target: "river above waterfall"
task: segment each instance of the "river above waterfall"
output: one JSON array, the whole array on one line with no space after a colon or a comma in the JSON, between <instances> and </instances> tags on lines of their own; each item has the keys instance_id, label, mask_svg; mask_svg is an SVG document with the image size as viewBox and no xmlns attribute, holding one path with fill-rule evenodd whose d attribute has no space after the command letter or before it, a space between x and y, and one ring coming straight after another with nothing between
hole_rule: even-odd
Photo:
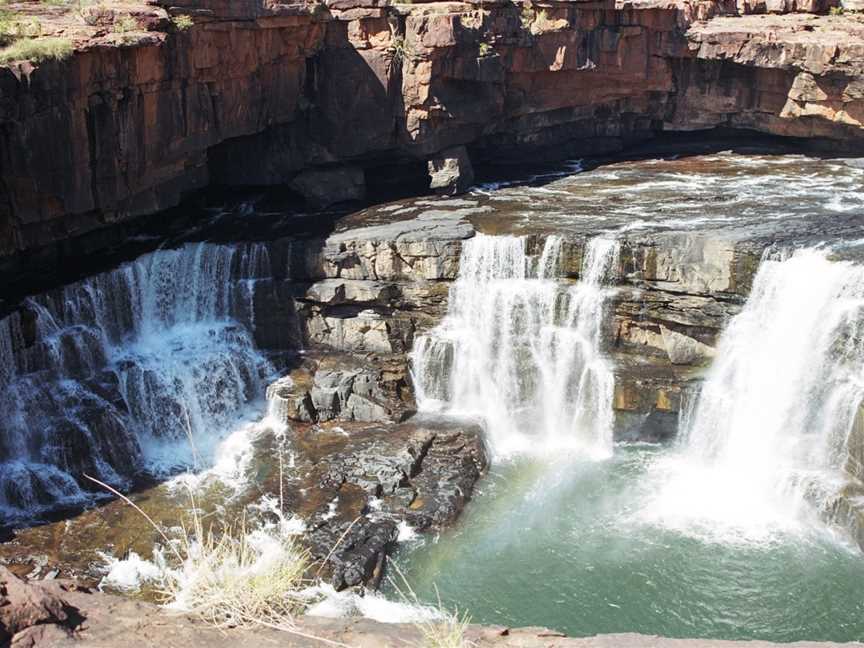
<instances>
[{"instance_id":1,"label":"river above waterfall","mask_svg":"<svg viewBox=\"0 0 864 648\"><path fill-rule=\"evenodd\" d=\"M707 155L629 160L599 166L590 161L573 161L563 168L553 168L513 180L488 182L475 188L472 194L493 209L472 218L479 228L490 233L609 232L627 233L685 231L721 231L733 238L760 236L786 228L801 229L799 219L823 221L827 225L842 214L856 214L864 205L864 194L861 190L864 169L857 160L819 159L804 155L740 154L728 151Z\"/></svg>"},{"instance_id":2,"label":"river above waterfall","mask_svg":"<svg viewBox=\"0 0 864 648\"><path fill-rule=\"evenodd\" d=\"M818 523L765 528L762 538L741 538L723 529L695 528L692 533L662 525L643 514L654 502L667 474L663 465L671 450L658 446L618 444L612 459L600 462L547 462L517 459L494 467L457 528L415 541L398 555L397 565L422 601L434 603L439 592L443 603L469 614L474 622L511 626L540 625L578 636L620 632L634 632L664 636L736 639L852 641L864 637L864 566L859 551Z\"/></svg>"}]
</instances>

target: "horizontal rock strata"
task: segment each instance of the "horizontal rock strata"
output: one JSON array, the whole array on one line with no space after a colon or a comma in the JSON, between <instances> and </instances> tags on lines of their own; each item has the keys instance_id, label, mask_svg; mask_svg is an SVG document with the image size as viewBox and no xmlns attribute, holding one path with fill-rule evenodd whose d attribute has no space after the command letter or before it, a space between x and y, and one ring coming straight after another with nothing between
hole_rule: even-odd
<instances>
[{"instance_id":1,"label":"horizontal rock strata","mask_svg":"<svg viewBox=\"0 0 864 648\"><path fill-rule=\"evenodd\" d=\"M106 27L82 25L68 17L41 16L48 32L73 35L77 52L64 62L16 63L0 69L0 258L10 258L175 205L192 191L213 185L281 185L289 183L314 205L363 198L367 186L428 174L433 189L446 193L462 190L471 182L471 162L556 158L612 151L664 132L720 127L754 129L765 133L833 142L832 147L862 150L862 23L857 16L751 15L760 11L828 11L822 4L768 6L722 2L647 2L435 3L400 5L362 0L330 0L324 4L292 5L251 2L236 5L212 0L192 5L171 4L170 15L189 14L195 24L185 32L173 28L167 11L153 5L129 5L138 30L122 39ZM80 242L60 248L61 258L83 248ZM97 237L85 243L96 250L110 243Z\"/></svg>"}]
</instances>

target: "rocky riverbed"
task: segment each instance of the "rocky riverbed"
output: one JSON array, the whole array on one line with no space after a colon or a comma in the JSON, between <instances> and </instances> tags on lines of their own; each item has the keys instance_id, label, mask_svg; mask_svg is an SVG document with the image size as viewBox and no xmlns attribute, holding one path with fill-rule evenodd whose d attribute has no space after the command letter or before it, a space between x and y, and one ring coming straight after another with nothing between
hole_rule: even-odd
<instances>
[{"instance_id":1,"label":"rocky riverbed","mask_svg":"<svg viewBox=\"0 0 864 648\"><path fill-rule=\"evenodd\" d=\"M58 500L35 468L26 474L34 486L24 490L20 476L5 482L2 503L18 515L7 529L0 556L13 572L36 579L77 578L84 588L98 585L115 561L135 556L149 559L159 538L140 515L119 500L91 508L105 494L82 477L91 470L132 492L137 505L167 528L180 528L189 515L185 482L195 488L196 506L206 516L265 525L293 521L314 558L325 563L323 575L337 589L378 586L402 535L439 530L456 521L488 466L490 447L477 420L420 412L409 356L419 335L427 334L446 317L466 241L488 235L520 237L530 264L547 254L553 278L564 289L583 280L591 240L614 240L617 252L605 278L599 350L612 363L615 440L653 442L673 438L686 400L715 354L719 335L745 302L762 259L820 241L847 242L835 251L837 258L857 259L864 236L859 188L863 170L855 161L802 156L782 149L677 153L648 158L585 160L541 167L477 185L466 196L406 198L337 217L333 233L300 237L270 229L263 239L231 244L195 242L196 232L121 268L21 301L4 320L6 363L14 370L1 378L16 389L37 384L53 408L42 413L46 437L59 417L58 440L74 425L81 443L52 445L57 453L20 454L15 460L49 464L78 488L72 502ZM230 424L215 436L224 446L202 466L175 459L166 476L148 463L150 438L133 425L141 404L130 397L129 377L136 366L147 376L160 374L141 350L124 353L151 323L145 307L154 293L170 305L158 320L172 341L171 354L183 353L184 338L174 335L185 311L193 312L195 326L229 317L233 324L205 334L230 340L226 353L241 353L240 372L252 372L268 400L246 424ZM860 444L850 444L848 483L836 498L834 518L857 530ZM413 632L409 629L310 621L316 629L369 644ZM571 644L550 634L476 629L489 645ZM158 292L166 270L175 275L194 270L189 303ZM145 605L86 595L80 604L134 609L161 624L161 615ZM224 402L231 382L220 374L210 374L201 403ZM206 300L211 279L194 268L202 261L218 269L219 298ZM196 444L227 420L215 415L191 437ZM197 476L159 486L154 483L191 467ZM255 401L248 377L236 396L238 405ZM118 307L130 312L131 321L110 319ZM27 417L44 402L34 399L20 414ZM129 441L126 449L116 444L119 428ZM14 416L7 421L7 439L16 432ZM246 335L260 358L237 340ZM188 444L182 436L155 441ZM115 414L105 423L106 402ZM95 285L104 298L93 300Z\"/></svg>"}]
</instances>

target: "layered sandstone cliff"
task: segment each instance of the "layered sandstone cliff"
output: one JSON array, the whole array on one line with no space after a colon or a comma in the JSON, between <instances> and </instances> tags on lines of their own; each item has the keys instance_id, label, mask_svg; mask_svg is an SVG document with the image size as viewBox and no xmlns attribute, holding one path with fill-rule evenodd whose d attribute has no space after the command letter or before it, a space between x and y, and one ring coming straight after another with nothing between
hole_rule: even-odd
<instances>
[{"instance_id":1,"label":"layered sandstone cliff","mask_svg":"<svg viewBox=\"0 0 864 648\"><path fill-rule=\"evenodd\" d=\"M315 205L363 197L367 187L386 181L425 180L428 162L442 191L462 189L471 163L569 157L613 151L663 132L726 127L833 142L832 148L861 149L864 105L864 23L857 15L738 15L758 11L827 11L819 2L783 7L713 2L590 2L393 4L376 0L331 0L324 4L229 3L212 0L169 6L123 5L136 29L116 34L116 15L84 22L69 14L43 16L47 32L72 36L76 53L65 61L9 64L0 71L0 258L10 259L137 217L172 207L196 190L215 185L290 185ZM193 27L181 31L169 19L191 15ZM85 248L95 250L105 243L96 240Z\"/></svg>"}]
</instances>

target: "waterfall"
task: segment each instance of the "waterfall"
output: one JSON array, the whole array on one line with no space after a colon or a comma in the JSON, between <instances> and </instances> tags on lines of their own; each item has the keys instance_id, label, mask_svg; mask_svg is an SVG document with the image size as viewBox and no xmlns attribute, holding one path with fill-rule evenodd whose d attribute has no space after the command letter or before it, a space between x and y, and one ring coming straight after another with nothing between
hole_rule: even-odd
<instances>
[{"instance_id":1,"label":"waterfall","mask_svg":"<svg viewBox=\"0 0 864 648\"><path fill-rule=\"evenodd\" d=\"M823 250L800 250L781 259L766 257L758 270L751 293L741 313L733 319L719 341L717 357L690 412L682 420L679 468L660 499L663 518L681 521L705 520L759 535L773 525L794 526L825 504L845 480L842 471L847 461L849 435L864 394L864 268L848 262L831 261Z\"/></svg>"},{"instance_id":2,"label":"waterfall","mask_svg":"<svg viewBox=\"0 0 864 648\"><path fill-rule=\"evenodd\" d=\"M417 338L410 358L420 409L483 417L493 451L500 455L529 451L572 449L593 456L609 456L612 446L612 404L613 378L609 364L600 352L602 317L606 291L602 286L617 266L619 244L611 239L595 238L587 243L580 282L574 283L561 280L561 237L548 236L539 257L529 255L527 237L477 235L463 245L458 278L451 287L447 314L439 326Z\"/></svg>"},{"instance_id":3,"label":"waterfall","mask_svg":"<svg viewBox=\"0 0 864 648\"><path fill-rule=\"evenodd\" d=\"M0 463L0 522L35 517L55 507L81 504L91 499L81 475L87 472L119 487L128 487L134 477L144 472L160 476L208 461L216 440L230 429L244 405L263 397L265 382L273 368L256 348L253 335L255 285L273 276L265 244L221 245L201 243L153 252L114 270L27 300L20 309L0 321Z\"/></svg>"}]
</instances>

